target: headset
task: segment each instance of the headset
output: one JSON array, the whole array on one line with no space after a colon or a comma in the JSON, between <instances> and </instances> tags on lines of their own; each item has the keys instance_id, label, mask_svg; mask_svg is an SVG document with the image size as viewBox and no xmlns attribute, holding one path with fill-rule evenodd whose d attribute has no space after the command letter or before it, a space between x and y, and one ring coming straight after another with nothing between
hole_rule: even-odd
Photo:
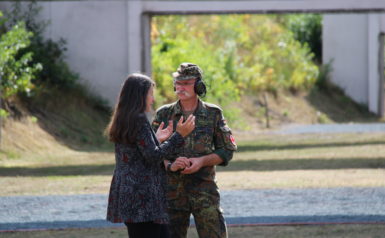
<instances>
[{"instance_id":1,"label":"headset","mask_svg":"<svg viewBox=\"0 0 385 238\"><path fill-rule=\"evenodd\" d=\"M201 97L205 97L207 90L206 91L206 86L202 79L199 77L198 77L194 85L194 90L197 95Z\"/></svg>"},{"instance_id":2,"label":"headset","mask_svg":"<svg viewBox=\"0 0 385 238\"><path fill-rule=\"evenodd\" d=\"M206 86L202 79L199 77L198 77L194 85L194 91L198 96L203 98L204 97L206 96L206 92L207 92ZM176 91L175 82L174 80L174 92Z\"/></svg>"}]
</instances>

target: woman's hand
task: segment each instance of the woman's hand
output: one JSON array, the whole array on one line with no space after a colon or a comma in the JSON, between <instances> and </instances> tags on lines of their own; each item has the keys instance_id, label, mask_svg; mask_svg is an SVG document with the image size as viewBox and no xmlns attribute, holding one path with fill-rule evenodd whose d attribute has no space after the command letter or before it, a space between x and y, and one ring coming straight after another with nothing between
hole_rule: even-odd
<instances>
[{"instance_id":1,"label":"woman's hand","mask_svg":"<svg viewBox=\"0 0 385 238\"><path fill-rule=\"evenodd\" d=\"M167 127L165 129L164 126L164 122L161 122L161 123L156 132L156 136L159 142L161 143L168 139L171 135L173 132L173 122L174 121L170 120Z\"/></svg>"},{"instance_id":2,"label":"woman's hand","mask_svg":"<svg viewBox=\"0 0 385 238\"><path fill-rule=\"evenodd\" d=\"M176 131L184 137L185 137L191 133L195 128L195 116L194 116L191 114L184 123L183 120L183 115L178 122L176 129Z\"/></svg>"}]
</instances>

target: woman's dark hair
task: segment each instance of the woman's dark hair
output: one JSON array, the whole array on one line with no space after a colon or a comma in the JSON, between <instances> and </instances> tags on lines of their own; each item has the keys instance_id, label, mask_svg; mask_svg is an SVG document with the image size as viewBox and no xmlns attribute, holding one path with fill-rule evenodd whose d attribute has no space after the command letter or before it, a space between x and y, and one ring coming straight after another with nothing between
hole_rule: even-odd
<instances>
[{"instance_id":1,"label":"woman's dark hair","mask_svg":"<svg viewBox=\"0 0 385 238\"><path fill-rule=\"evenodd\" d=\"M146 109L146 101L147 95L152 85L155 85L154 81L145 75L139 74L130 74L123 84L119 95L117 104L115 106L110 122L105 131L110 141L123 144L134 144L138 131L137 123L140 118L138 117L144 117L144 113Z\"/></svg>"}]
</instances>

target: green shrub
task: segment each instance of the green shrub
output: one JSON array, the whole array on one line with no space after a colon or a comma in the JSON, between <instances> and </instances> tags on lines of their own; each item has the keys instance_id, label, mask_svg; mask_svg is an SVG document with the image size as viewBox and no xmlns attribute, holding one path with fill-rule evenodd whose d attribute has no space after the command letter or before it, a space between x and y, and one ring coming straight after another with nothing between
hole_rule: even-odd
<instances>
[{"instance_id":1,"label":"green shrub","mask_svg":"<svg viewBox=\"0 0 385 238\"><path fill-rule=\"evenodd\" d=\"M15 1L9 13L7 13L8 23L11 26L22 19L26 24L26 28L30 31L34 33L31 39L31 43L22 51L27 52L32 52L33 56L32 63L38 62L42 64L43 68L32 81L36 87L36 89L47 87L58 87L64 89L75 87L79 78L78 74L74 73L69 67L65 60L66 43L64 39L56 41L50 39L46 39L42 36L49 22L47 21L37 20L41 10L36 1L31 1L22 8L20 1Z\"/></svg>"},{"instance_id":2,"label":"green shrub","mask_svg":"<svg viewBox=\"0 0 385 238\"><path fill-rule=\"evenodd\" d=\"M315 61L318 63L322 63L322 16L319 14L294 14L290 15L282 16L282 21L290 31L292 31L294 35L294 38L300 42L304 45L308 45L311 51L313 52Z\"/></svg>"},{"instance_id":3,"label":"green shrub","mask_svg":"<svg viewBox=\"0 0 385 238\"><path fill-rule=\"evenodd\" d=\"M19 22L10 29L1 34L0 41L0 71L1 83L0 81L1 98L6 99L15 94L21 92L29 92L33 86L31 81L41 69L41 64L37 63L38 62L33 63L32 52L21 52L30 45L30 39L33 35L32 33L27 31L23 22Z\"/></svg>"}]
</instances>

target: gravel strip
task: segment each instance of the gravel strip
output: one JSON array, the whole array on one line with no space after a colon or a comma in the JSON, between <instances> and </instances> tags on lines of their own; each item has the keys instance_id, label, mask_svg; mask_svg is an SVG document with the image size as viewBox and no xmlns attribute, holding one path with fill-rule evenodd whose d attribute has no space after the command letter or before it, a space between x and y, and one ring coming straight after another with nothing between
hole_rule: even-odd
<instances>
[{"instance_id":1,"label":"gravel strip","mask_svg":"<svg viewBox=\"0 0 385 238\"><path fill-rule=\"evenodd\" d=\"M385 123L351 123L347 124L324 124L302 125L291 125L283 128L279 130L272 132L278 134L297 134L318 133L322 134L327 133L368 133L385 132Z\"/></svg>"},{"instance_id":2,"label":"gravel strip","mask_svg":"<svg viewBox=\"0 0 385 238\"><path fill-rule=\"evenodd\" d=\"M222 207L228 224L262 224L305 223L330 223L336 222L348 223L385 222L385 188L341 188L319 189L272 189L250 190L238 190L222 191ZM104 220L107 206L107 195L94 194L90 195L46 196L22 196L0 197L0 231L5 231L27 229L51 229L74 228L106 227L119 226L122 224L113 224Z\"/></svg>"}]
</instances>

